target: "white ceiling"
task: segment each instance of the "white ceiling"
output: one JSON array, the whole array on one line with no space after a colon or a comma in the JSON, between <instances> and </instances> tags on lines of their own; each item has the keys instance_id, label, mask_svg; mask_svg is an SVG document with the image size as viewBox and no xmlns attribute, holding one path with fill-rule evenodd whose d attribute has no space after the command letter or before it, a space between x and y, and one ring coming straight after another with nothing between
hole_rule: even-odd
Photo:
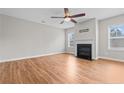
<instances>
[{"instance_id":1,"label":"white ceiling","mask_svg":"<svg viewBox=\"0 0 124 93\"><path fill-rule=\"evenodd\" d=\"M54 16L64 16L64 12L63 8L0 8L0 13L3 14L7 15L12 16L23 19L35 22L48 25L56 27L65 29L66 28L72 27L75 25L71 22L65 22L64 24L60 24L60 22L64 19L52 19L49 17ZM69 10L72 15L74 14L81 13L85 12L86 14L86 16L84 17L76 18L77 22L85 21L86 20L90 18L97 18L99 20L114 16L121 14L123 14L124 12L124 8L69 8ZM45 23L42 22L44 21Z\"/></svg>"}]
</instances>

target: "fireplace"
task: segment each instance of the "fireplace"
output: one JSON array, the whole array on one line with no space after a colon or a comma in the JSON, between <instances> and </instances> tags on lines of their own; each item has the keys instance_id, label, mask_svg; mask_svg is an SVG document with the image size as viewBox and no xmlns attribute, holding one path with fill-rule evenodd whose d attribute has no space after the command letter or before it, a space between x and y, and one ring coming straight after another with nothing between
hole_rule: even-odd
<instances>
[{"instance_id":1,"label":"fireplace","mask_svg":"<svg viewBox=\"0 0 124 93\"><path fill-rule=\"evenodd\" d=\"M91 60L92 60L92 45L90 44L77 44L77 57L86 59Z\"/></svg>"}]
</instances>

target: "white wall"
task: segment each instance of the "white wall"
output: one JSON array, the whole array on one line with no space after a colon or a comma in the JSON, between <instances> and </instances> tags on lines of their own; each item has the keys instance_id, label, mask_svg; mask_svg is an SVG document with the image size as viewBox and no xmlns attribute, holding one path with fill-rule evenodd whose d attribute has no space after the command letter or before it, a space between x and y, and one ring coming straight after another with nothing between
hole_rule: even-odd
<instances>
[{"instance_id":1,"label":"white wall","mask_svg":"<svg viewBox=\"0 0 124 93\"><path fill-rule=\"evenodd\" d=\"M64 30L48 26L32 22L16 18L3 15L0 15L1 18L2 16L2 33L0 33L0 40L2 40L0 44L0 59L1 61L4 60L19 58L24 57L34 56L38 55L42 55L51 53L62 52L65 50L65 35Z\"/></svg>"},{"instance_id":2,"label":"white wall","mask_svg":"<svg viewBox=\"0 0 124 93\"><path fill-rule=\"evenodd\" d=\"M109 25L120 24L124 24L124 15L119 15L121 16L118 16L106 19L100 21L99 24L99 56L104 57L111 58L115 59L124 60L124 50L120 51L122 50L118 51L120 50L109 50L108 47L108 27Z\"/></svg>"},{"instance_id":3,"label":"white wall","mask_svg":"<svg viewBox=\"0 0 124 93\"><path fill-rule=\"evenodd\" d=\"M67 29L65 31L66 38L65 36L66 40L65 38L66 42L66 46L65 44L66 50L67 53L75 54L75 46L74 48L72 47L68 47L68 33L73 32L75 33L76 32L76 28L74 26L73 28Z\"/></svg>"}]
</instances>

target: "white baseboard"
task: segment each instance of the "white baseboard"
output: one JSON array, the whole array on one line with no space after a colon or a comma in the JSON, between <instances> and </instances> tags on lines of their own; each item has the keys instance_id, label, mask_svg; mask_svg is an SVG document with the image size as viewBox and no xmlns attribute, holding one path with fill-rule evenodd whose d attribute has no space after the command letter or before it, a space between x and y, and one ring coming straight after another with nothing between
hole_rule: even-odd
<instances>
[{"instance_id":1,"label":"white baseboard","mask_svg":"<svg viewBox=\"0 0 124 93\"><path fill-rule=\"evenodd\" d=\"M75 53L73 52L67 52L67 51L64 53L73 54Z\"/></svg>"},{"instance_id":2,"label":"white baseboard","mask_svg":"<svg viewBox=\"0 0 124 93\"><path fill-rule=\"evenodd\" d=\"M20 58L15 58L4 60L0 60L0 64L2 62L6 62L19 60L25 59L34 58L45 56L53 55L57 54L66 53L64 52L55 52L53 53L45 54L33 56L22 57Z\"/></svg>"},{"instance_id":3,"label":"white baseboard","mask_svg":"<svg viewBox=\"0 0 124 93\"><path fill-rule=\"evenodd\" d=\"M18 58L4 60L0 60L0 63L5 62L13 61L25 59L34 58L45 56L53 55L57 54L66 53L74 54L71 52L55 52L53 53L45 54L33 56L30 56ZM115 61L124 62L124 60L116 59L107 57L103 57L99 56L96 60L100 58L103 59L111 60Z\"/></svg>"},{"instance_id":4,"label":"white baseboard","mask_svg":"<svg viewBox=\"0 0 124 93\"><path fill-rule=\"evenodd\" d=\"M115 61L124 62L124 60L116 59L115 58L103 57L99 56L98 58L110 60Z\"/></svg>"}]
</instances>

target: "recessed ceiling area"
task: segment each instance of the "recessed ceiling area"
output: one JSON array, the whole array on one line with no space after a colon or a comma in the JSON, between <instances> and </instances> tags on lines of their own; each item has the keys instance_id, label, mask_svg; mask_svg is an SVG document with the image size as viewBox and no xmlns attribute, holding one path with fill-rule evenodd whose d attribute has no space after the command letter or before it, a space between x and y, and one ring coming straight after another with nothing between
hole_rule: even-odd
<instances>
[{"instance_id":1,"label":"recessed ceiling area","mask_svg":"<svg viewBox=\"0 0 124 93\"><path fill-rule=\"evenodd\" d=\"M64 16L64 8L0 8L0 13L3 14L10 16L11 16L27 20L43 24L48 25L55 27L64 29L72 27L74 27L75 24L71 22L65 22L62 24L59 23L64 19L52 19L51 16ZM99 20L114 16L119 15L124 13L124 8L69 8L70 13L71 15L81 13L86 13L86 16L77 18L74 19L78 22L85 21L91 18L95 18Z\"/></svg>"}]
</instances>

